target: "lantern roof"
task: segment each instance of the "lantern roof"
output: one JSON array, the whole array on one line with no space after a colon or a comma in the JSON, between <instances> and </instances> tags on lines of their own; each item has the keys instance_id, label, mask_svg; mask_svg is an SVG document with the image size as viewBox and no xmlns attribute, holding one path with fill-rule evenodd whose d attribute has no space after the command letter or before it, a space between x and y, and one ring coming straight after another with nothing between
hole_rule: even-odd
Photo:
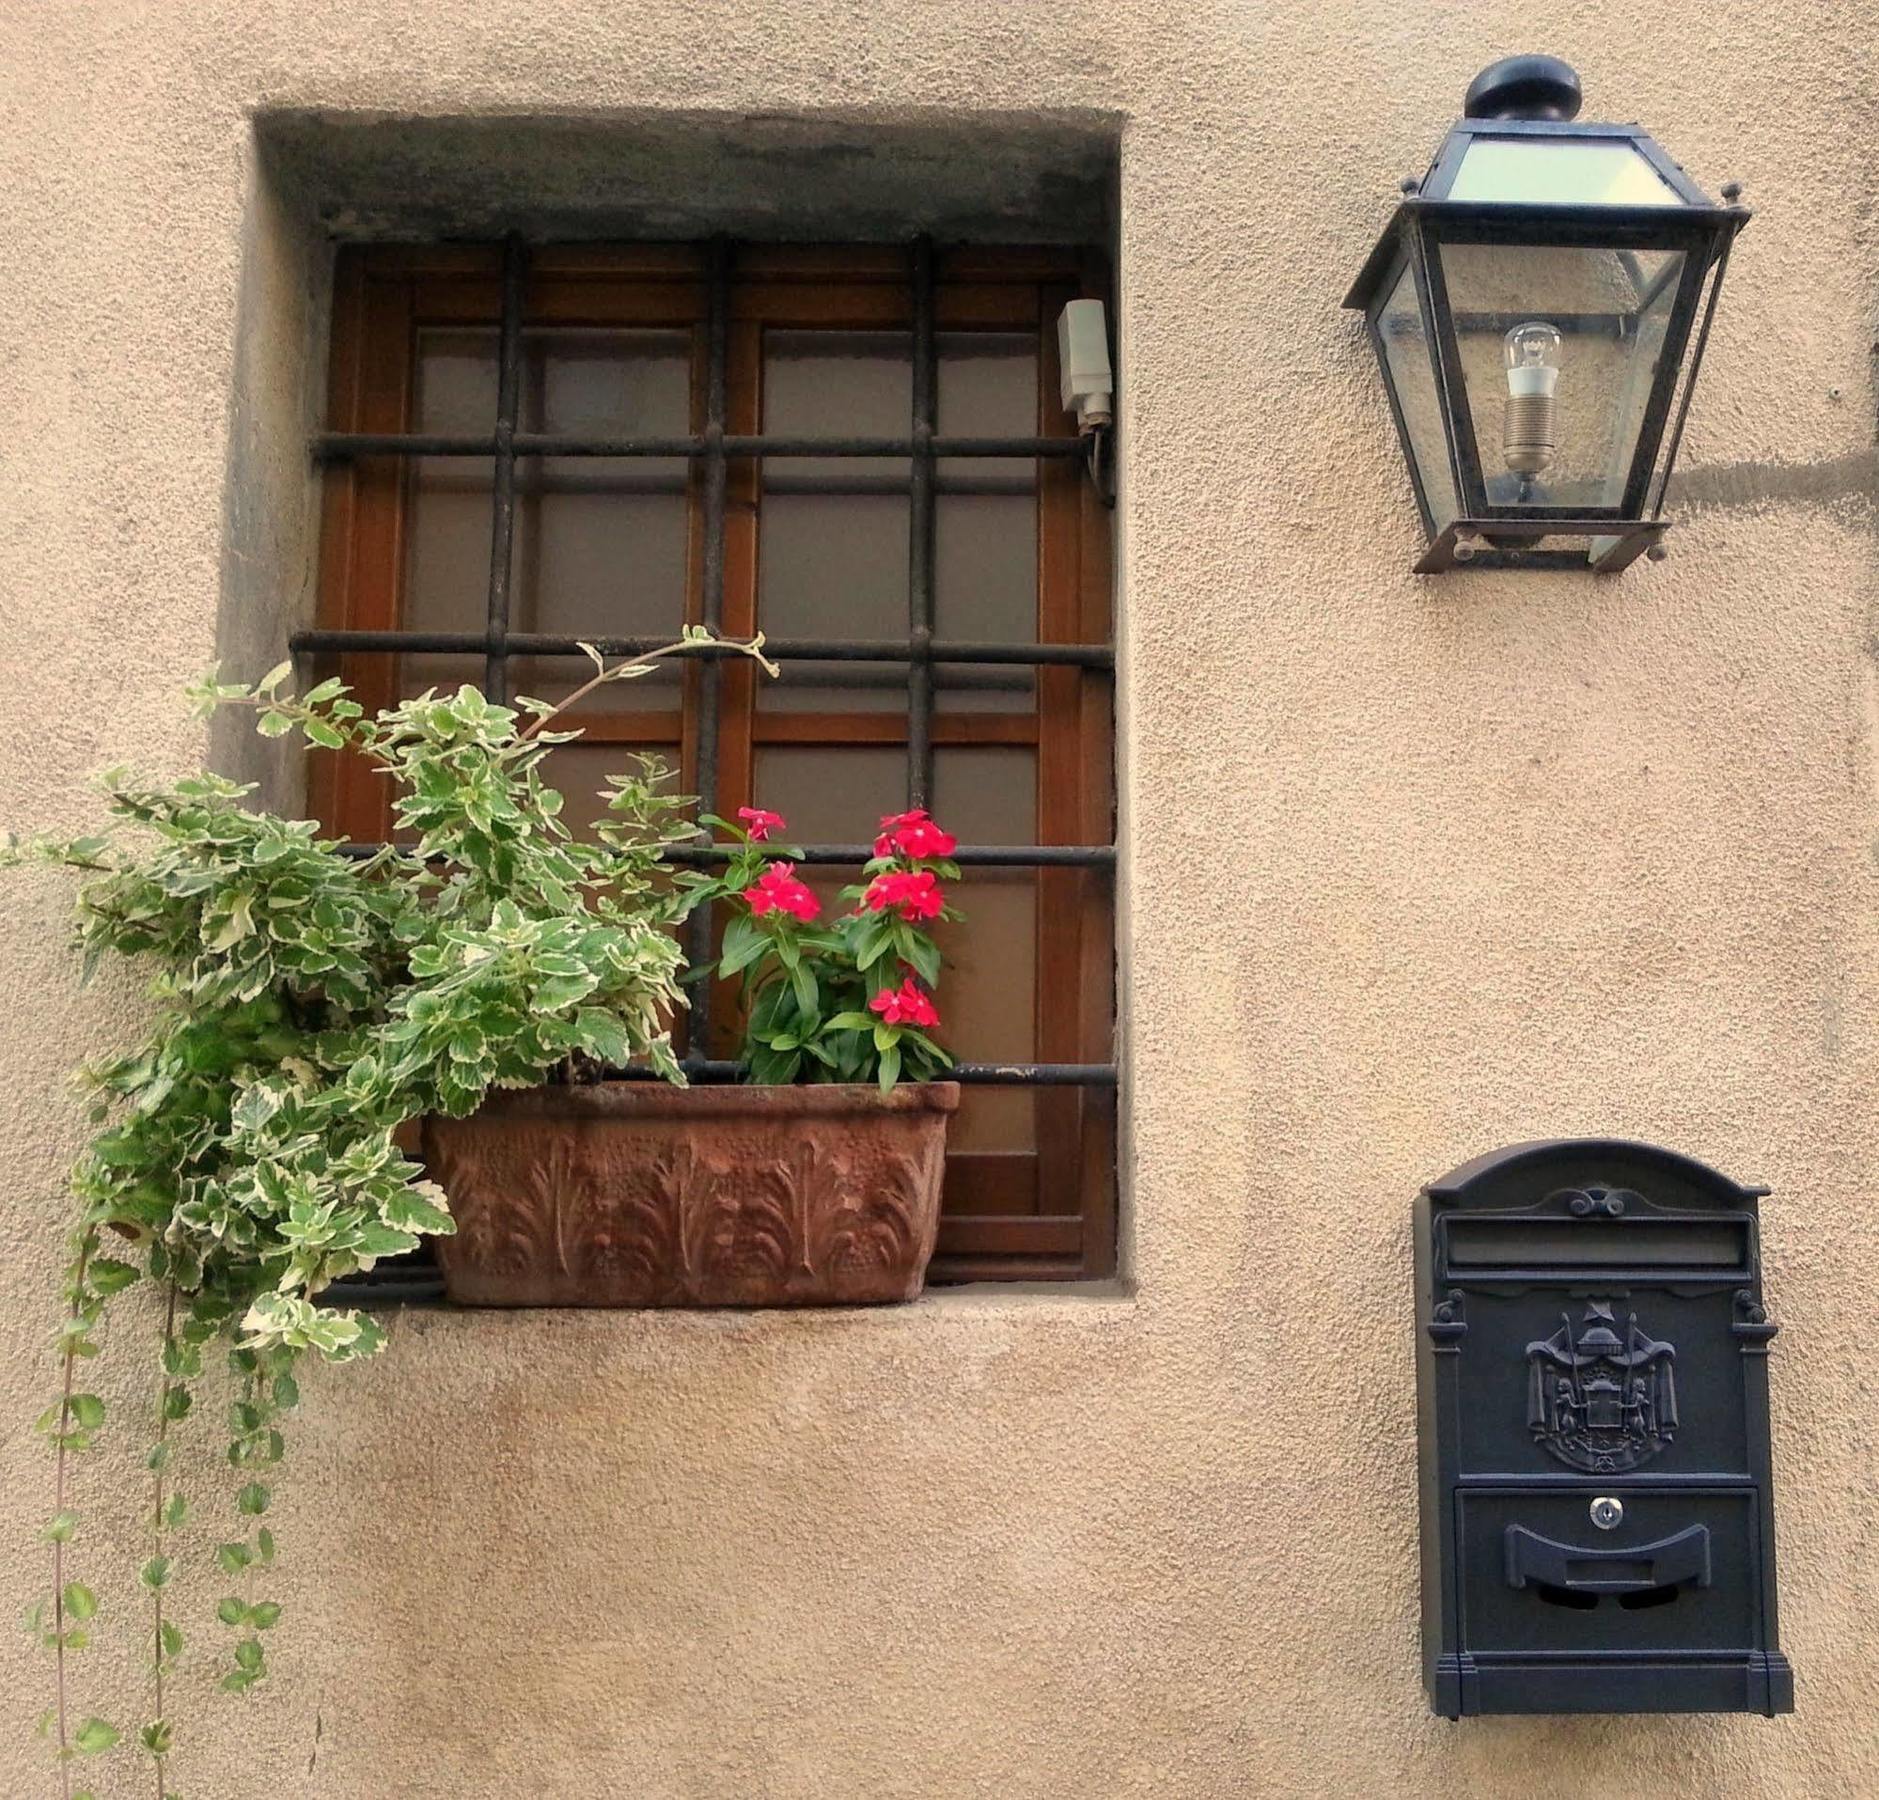
<instances>
[{"instance_id":1,"label":"lantern roof","mask_svg":"<svg viewBox=\"0 0 1879 1800\"><path fill-rule=\"evenodd\" d=\"M1632 233L1649 230L1652 222L1711 225L1743 216L1739 208L1719 206L1639 125L1576 122L1581 96L1577 75L1556 57L1511 57L1482 71L1468 89L1464 115L1447 133L1424 177L1402 183L1404 197L1343 303L1356 309L1367 306L1390 271L1402 231L1411 216L1422 213L1518 218L1529 228L1555 221L1562 229L1606 222Z\"/></svg>"}]
</instances>

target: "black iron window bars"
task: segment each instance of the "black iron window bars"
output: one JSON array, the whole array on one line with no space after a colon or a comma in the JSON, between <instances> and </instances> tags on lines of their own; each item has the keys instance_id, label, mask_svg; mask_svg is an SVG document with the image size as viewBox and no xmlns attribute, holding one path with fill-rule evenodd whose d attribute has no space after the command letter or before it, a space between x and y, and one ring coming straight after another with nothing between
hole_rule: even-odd
<instances>
[{"instance_id":1,"label":"black iron window bars","mask_svg":"<svg viewBox=\"0 0 1879 1800\"><path fill-rule=\"evenodd\" d=\"M912 404L906 438L730 435L725 430L731 259L728 244L714 240L708 256L705 420L702 432L684 437L589 437L520 432L523 315L529 251L520 235L504 242L498 348L497 416L490 434L321 432L314 438L314 455L322 464L362 456L493 458L493 516L485 632L310 629L294 633L289 646L299 660L322 654L481 653L488 695L508 699L511 657L580 655L574 637L513 631L510 626L517 459L521 457L687 457L703 464L702 622L716 635L723 627L727 467L732 458L791 456L909 458L910 546L907 639L769 639L764 653L775 660L904 665L908 674L907 805L926 806L932 787L933 665L1062 666L1113 672L1113 648L1103 644L952 642L934 637L935 470L938 458L1086 457L1079 437L943 437L938 435L933 250L924 237L912 245ZM962 1083L996 1086L1116 1086L1115 1063L962 1063L954 1071ZM960 847L960 865L1114 869L1114 845ZM717 810L719 685L706 680L697 699L694 787L704 810ZM685 1067L694 1080L734 1080L742 1066L710 1056L708 1009L700 1007ZM873 854L866 844L805 845L806 864L857 864ZM584 640L609 657L651 650L665 639L602 635ZM695 967L709 960L711 921L701 913L690 922L688 952ZM703 846L676 853L674 860L699 863L727 853ZM681 654L716 659L733 652L702 644Z\"/></svg>"}]
</instances>

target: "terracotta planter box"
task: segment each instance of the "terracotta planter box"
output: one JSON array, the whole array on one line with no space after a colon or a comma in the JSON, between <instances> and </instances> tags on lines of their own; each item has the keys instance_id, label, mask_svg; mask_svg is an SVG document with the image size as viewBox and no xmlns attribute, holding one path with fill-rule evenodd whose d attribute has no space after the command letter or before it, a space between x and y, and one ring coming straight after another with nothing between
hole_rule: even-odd
<instances>
[{"instance_id":1,"label":"terracotta planter box","mask_svg":"<svg viewBox=\"0 0 1879 1800\"><path fill-rule=\"evenodd\" d=\"M885 1094L870 1085L675 1087L654 1081L494 1092L474 1116L425 1121L424 1150L431 1174L447 1192L459 1230L437 1243L451 1300L482 1306L780 1306L905 1301L919 1294L937 1231L947 1121L960 1098L957 1083L907 1084Z\"/></svg>"}]
</instances>

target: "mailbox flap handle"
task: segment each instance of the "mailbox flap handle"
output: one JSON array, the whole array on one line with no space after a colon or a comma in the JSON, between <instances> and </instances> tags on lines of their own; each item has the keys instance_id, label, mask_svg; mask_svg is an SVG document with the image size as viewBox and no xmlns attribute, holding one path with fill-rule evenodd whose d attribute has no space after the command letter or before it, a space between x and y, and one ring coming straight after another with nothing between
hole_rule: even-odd
<instances>
[{"instance_id":1,"label":"mailbox flap handle","mask_svg":"<svg viewBox=\"0 0 1879 1800\"><path fill-rule=\"evenodd\" d=\"M1506 1527L1506 1580L1512 1588L1542 1585L1584 1594L1624 1594L1687 1584L1706 1589L1711 1583L1710 1532L1699 1524L1652 1543L1633 1547L1591 1548L1554 1541L1518 1524Z\"/></svg>"}]
</instances>

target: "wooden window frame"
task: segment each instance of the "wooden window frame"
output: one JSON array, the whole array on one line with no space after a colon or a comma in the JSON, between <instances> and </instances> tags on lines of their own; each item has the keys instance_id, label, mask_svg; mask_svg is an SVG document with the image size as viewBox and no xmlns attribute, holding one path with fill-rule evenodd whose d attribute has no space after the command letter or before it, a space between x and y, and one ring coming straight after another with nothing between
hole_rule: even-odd
<instances>
[{"instance_id":1,"label":"wooden window frame","mask_svg":"<svg viewBox=\"0 0 1879 1800\"><path fill-rule=\"evenodd\" d=\"M706 433L712 330L722 330L723 430L733 438L761 435L763 336L768 329L912 330L917 282L928 280L930 332L1027 331L1037 334L1038 438L1075 440L1075 423L1059 409L1054 320L1067 299L1105 291L1102 270L1086 254L1055 249L740 247L726 279L707 245L534 246L521 274L516 246L341 247L335 269L317 625L294 646L344 678L368 708L390 704L399 690L397 650L349 642L334 655L329 634L399 631L409 557L412 455L332 450L348 434L401 438L413 433L419 331L438 326L501 327L506 282L517 284L525 324L686 329L692 338L691 431ZM1035 868L1037 1065L1109 1071L1108 1077L1037 1084L1036 1152L968 1152L951 1156L933 1279L1083 1279L1113 1274L1116 1258L1113 919L1113 850L1106 860ZM705 684L716 682L713 810L749 804L757 754L766 745L907 747L915 712L760 710L753 668L735 660L687 662L676 708L582 710L586 740L660 746L678 755L684 791L697 792ZM1038 845L1109 846L1113 833L1113 669L1105 664L1038 663L1030 712L928 712L931 746L1019 745L1036 751ZM1078 456L1037 456L1038 643L1107 647L1111 637L1110 518ZM760 458L723 457L721 610L715 624L732 637L757 629ZM333 831L359 841L380 841L389 831L389 794L381 778L332 752L310 753L309 806ZM707 458L689 462L686 623L706 619ZM714 997L713 1032L729 1026L729 990Z\"/></svg>"}]
</instances>

